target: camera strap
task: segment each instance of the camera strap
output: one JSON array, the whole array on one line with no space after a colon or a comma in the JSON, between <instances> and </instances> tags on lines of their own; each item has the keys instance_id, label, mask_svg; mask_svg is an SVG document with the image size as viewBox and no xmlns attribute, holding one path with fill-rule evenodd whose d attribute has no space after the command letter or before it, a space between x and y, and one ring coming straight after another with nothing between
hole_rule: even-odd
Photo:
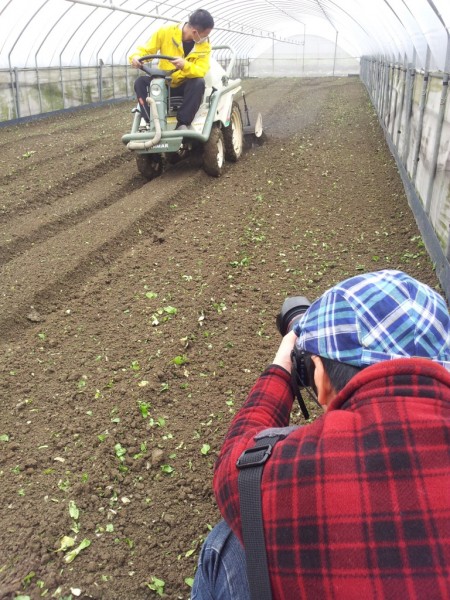
<instances>
[{"instance_id":1,"label":"camera strap","mask_svg":"<svg viewBox=\"0 0 450 600\"><path fill-rule=\"evenodd\" d=\"M310 419L309 418L309 413L306 406L300 391L300 387L305 387L305 379L306 379L304 375L306 367L305 367L303 355L300 355L300 362L299 362L297 353L294 350L291 354L292 365L291 374L291 383L292 391L297 400L303 415L306 420ZM302 372L302 376L298 375Z\"/></svg>"},{"instance_id":2,"label":"camera strap","mask_svg":"<svg viewBox=\"0 0 450 600\"><path fill-rule=\"evenodd\" d=\"M272 600L270 581L268 569L266 548L264 534L261 491L261 479L265 464L270 457L273 449L277 442L287 437L290 432L299 427L293 426L282 428L275 428L264 430L255 437L255 445L242 453L236 464L239 471L238 481L241 521L246 561L246 568L250 591L251 600Z\"/></svg>"}]
</instances>

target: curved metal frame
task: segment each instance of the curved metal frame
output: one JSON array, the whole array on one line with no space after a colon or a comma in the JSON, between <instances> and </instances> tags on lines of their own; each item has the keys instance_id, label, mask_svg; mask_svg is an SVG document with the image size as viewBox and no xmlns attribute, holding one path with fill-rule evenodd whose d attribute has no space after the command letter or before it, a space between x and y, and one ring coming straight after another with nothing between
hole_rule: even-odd
<instances>
[{"instance_id":1,"label":"curved metal frame","mask_svg":"<svg viewBox=\"0 0 450 600\"><path fill-rule=\"evenodd\" d=\"M358 0L255 0L250 4L240 0L208 0L203 5L213 14L216 24L211 41L216 45L228 44L234 46L239 59L254 60L252 53L271 51L274 63L278 43L301 47L304 58L307 35L326 38L334 44L333 74L338 46L353 58L372 57L390 64L398 64L430 71L439 70L447 72L450 68L450 6L447 0L408 0L382 0L374 0L363 4ZM33 11L23 20L23 9L16 7L20 0L6 0L0 11L0 68L8 69L17 116L21 117L19 76L22 69L35 71L41 106L40 79L39 68L59 68L63 99L65 97L63 69L77 59L83 99L83 67L98 66L100 53L104 52L112 67L127 64L127 55L144 35L149 36L161 23L182 21L191 9L191 0L142 0L138 7L135 0L33 0ZM102 21L101 39L97 42L93 36L99 21L95 15L103 14L108 13ZM75 40L78 44L71 57L64 62L65 53ZM61 45L50 47L55 44L56 33L60 34ZM122 26L128 18L131 25L122 31ZM61 35L63 28L69 31L68 39ZM383 92L379 91L379 101L387 100ZM123 13L123 17L114 20L113 14ZM121 30L121 39L117 39L117 28Z\"/></svg>"}]
</instances>

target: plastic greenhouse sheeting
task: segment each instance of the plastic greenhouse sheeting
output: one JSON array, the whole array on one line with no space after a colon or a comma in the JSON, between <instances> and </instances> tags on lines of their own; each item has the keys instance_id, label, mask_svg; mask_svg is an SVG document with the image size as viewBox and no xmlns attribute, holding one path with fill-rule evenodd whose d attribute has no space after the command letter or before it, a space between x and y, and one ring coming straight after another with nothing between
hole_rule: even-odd
<instances>
[{"instance_id":1,"label":"plastic greenhouse sheeting","mask_svg":"<svg viewBox=\"0 0 450 600\"><path fill-rule=\"evenodd\" d=\"M101 60L103 64L124 64L131 50L166 21L185 21L192 10L201 7L210 11L217 23L211 37L212 44L229 44L235 46L239 57L254 58L265 51L277 40L301 45L302 36L319 36L333 41L344 51L354 57L371 56L405 64L410 63L419 68L444 71L450 66L449 36L450 4L449 0L341 0L337 2L327 0L212 0L193 5L192 0L173 3L143 0L33 0L24 8L23 0L0 0L0 69L56 67L97 65Z\"/></svg>"}]
</instances>

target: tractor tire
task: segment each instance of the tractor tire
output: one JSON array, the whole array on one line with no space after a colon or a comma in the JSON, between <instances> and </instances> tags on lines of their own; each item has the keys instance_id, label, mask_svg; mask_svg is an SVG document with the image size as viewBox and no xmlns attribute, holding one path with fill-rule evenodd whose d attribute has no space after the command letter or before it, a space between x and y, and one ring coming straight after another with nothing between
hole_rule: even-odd
<instances>
[{"instance_id":1,"label":"tractor tire","mask_svg":"<svg viewBox=\"0 0 450 600\"><path fill-rule=\"evenodd\" d=\"M203 148L203 169L209 176L218 177L222 174L225 162L225 146L222 131L218 125L213 125L211 129L210 137L204 145Z\"/></svg>"},{"instance_id":2,"label":"tractor tire","mask_svg":"<svg viewBox=\"0 0 450 600\"><path fill-rule=\"evenodd\" d=\"M230 119L230 123L227 127L223 129L223 135L225 146L225 159L231 162L237 162L243 153L244 145L244 131L241 113L237 102L233 101Z\"/></svg>"},{"instance_id":3,"label":"tractor tire","mask_svg":"<svg viewBox=\"0 0 450 600\"><path fill-rule=\"evenodd\" d=\"M162 158L160 154L136 154L136 161L137 167L139 171L146 179L151 180L158 176L162 174L163 168L163 163Z\"/></svg>"}]
</instances>

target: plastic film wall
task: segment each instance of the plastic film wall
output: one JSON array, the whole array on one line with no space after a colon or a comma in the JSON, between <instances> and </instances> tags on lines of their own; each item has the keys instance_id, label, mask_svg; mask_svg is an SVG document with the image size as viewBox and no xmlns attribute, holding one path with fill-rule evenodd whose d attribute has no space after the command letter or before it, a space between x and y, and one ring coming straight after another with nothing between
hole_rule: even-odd
<instances>
[{"instance_id":1,"label":"plastic film wall","mask_svg":"<svg viewBox=\"0 0 450 600\"><path fill-rule=\"evenodd\" d=\"M432 73L372 59L363 59L361 63L361 77L368 90L402 177L411 207L414 213L427 249L435 265L437 274L448 299L450 295L450 123L449 72Z\"/></svg>"}]
</instances>

